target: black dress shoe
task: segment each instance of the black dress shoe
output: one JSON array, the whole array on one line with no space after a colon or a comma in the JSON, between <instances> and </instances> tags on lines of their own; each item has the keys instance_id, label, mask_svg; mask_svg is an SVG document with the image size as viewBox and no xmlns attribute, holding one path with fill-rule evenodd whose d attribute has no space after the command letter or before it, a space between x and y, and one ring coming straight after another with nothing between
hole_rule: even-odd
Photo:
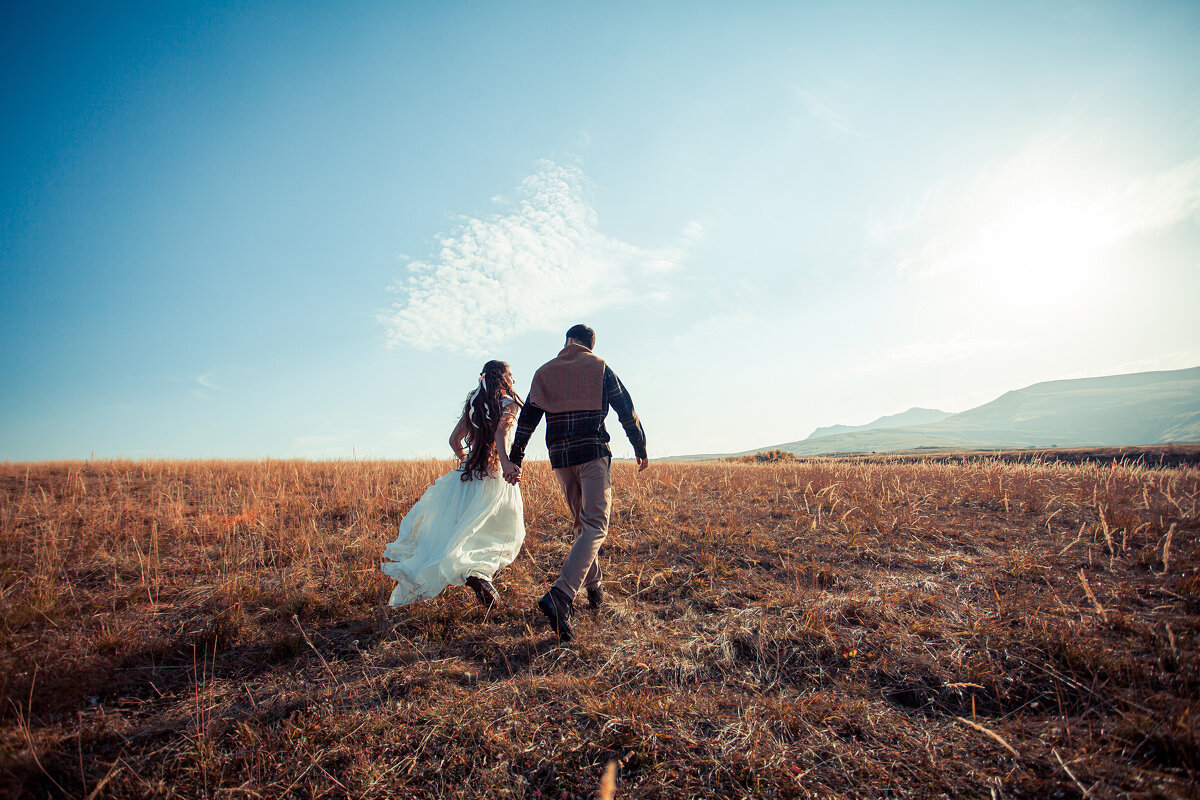
<instances>
[{"instance_id":1,"label":"black dress shoe","mask_svg":"<svg viewBox=\"0 0 1200 800\"><path fill-rule=\"evenodd\" d=\"M605 597L603 588L600 584L596 586L588 588L587 593L589 608L594 610L599 608L603 605Z\"/></svg>"},{"instance_id":2,"label":"black dress shoe","mask_svg":"<svg viewBox=\"0 0 1200 800\"><path fill-rule=\"evenodd\" d=\"M500 598L498 592L489 580L473 575L468 577L465 582L474 592L480 604L489 609L498 604Z\"/></svg>"},{"instance_id":3,"label":"black dress shoe","mask_svg":"<svg viewBox=\"0 0 1200 800\"><path fill-rule=\"evenodd\" d=\"M572 609L572 602L559 590L555 586L538 601L538 608L549 620L561 642L568 642L572 639L573 633L570 623L570 617Z\"/></svg>"}]
</instances>

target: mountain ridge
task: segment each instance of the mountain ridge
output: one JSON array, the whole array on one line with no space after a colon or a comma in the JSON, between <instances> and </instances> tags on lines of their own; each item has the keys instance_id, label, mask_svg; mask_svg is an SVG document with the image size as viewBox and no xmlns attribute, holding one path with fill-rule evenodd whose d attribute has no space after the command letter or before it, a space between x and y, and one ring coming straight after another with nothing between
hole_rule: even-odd
<instances>
[{"instance_id":1,"label":"mountain ridge","mask_svg":"<svg viewBox=\"0 0 1200 800\"><path fill-rule=\"evenodd\" d=\"M888 452L932 447L958 450L1037 447L1084 447L1142 445L1200 441L1200 366L1190 368L1046 381L1003 393L994 400L934 422L912 425L859 429L747 450L739 453L683 456L687 460L741 456L769 450L783 450L800 456L839 453Z\"/></svg>"},{"instance_id":2,"label":"mountain ridge","mask_svg":"<svg viewBox=\"0 0 1200 800\"><path fill-rule=\"evenodd\" d=\"M804 441L820 438L824 436L835 435L857 431L925 424L939 421L953 415L953 413L913 406L906 411L895 414L882 416L867 424L855 426L850 426L837 424L830 426L816 428Z\"/></svg>"}]
</instances>

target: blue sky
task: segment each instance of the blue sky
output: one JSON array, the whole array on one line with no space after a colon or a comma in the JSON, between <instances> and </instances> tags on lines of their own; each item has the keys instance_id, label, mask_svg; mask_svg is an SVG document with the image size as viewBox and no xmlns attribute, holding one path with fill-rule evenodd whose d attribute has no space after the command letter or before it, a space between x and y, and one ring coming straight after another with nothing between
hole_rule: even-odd
<instances>
[{"instance_id":1,"label":"blue sky","mask_svg":"<svg viewBox=\"0 0 1200 800\"><path fill-rule=\"evenodd\" d=\"M447 435L484 359L507 359L523 387L575 321L598 329L597 349L629 386L647 430L651 456L740 450L800 439L820 424L858 424L917 405L959 411L1039 380L1200 365L1200 58L1200 7L1193 3L882 4L730 3L242 3L232 4L8 4L0 14L0 60L4 70L0 197L0 460L102 457L407 457L448 454ZM617 456L632 454L613 419Z\"/></svg>"}]
</instances>

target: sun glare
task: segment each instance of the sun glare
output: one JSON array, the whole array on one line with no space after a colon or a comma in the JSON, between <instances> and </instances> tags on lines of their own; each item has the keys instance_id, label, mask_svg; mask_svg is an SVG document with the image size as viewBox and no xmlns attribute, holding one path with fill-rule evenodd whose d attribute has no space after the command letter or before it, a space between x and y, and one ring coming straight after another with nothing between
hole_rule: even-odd
<instances>
[{"instance_id":1,"label":"sun glare","mask_svg":"<svg viewBox=\"0 0 1200 800\"><path fill-rule=\"evenodd\" d=\"M1022 307L1063 304L1085 292L1091 294L1104 252L1120 235L1121 222L1106 194L1091 192L1086 181L1076 181L1062 175L1026 175L1020 180L1001 180L977 210L977 233L963 258L971 265L983 289L998 302Z\"/></svg>"}]
</instances>

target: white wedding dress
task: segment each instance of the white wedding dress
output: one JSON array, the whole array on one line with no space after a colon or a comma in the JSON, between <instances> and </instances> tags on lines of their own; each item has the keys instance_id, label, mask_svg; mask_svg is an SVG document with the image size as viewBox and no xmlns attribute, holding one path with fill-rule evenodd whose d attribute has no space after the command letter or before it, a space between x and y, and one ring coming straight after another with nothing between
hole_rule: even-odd
<instances>
[{"instance_id":1,"label":"white wedding dress","mask_svg":"<svg viewBox=\"0 0 1200 800\"><path fill-rule=\"evenodd\" d=\"M389 605L395 607L434 597L449 585L463 585L471 574L491 581L495 573L516 559L524 540L523 505L519 487L508 483L499 475L464 481L459 467L438 478L409 511L400 523L396 539L385 547L381 570L397 583L390 596ZM505 396L502 406L506 414L513 401Z\"/></svg>"}]
</instances>

